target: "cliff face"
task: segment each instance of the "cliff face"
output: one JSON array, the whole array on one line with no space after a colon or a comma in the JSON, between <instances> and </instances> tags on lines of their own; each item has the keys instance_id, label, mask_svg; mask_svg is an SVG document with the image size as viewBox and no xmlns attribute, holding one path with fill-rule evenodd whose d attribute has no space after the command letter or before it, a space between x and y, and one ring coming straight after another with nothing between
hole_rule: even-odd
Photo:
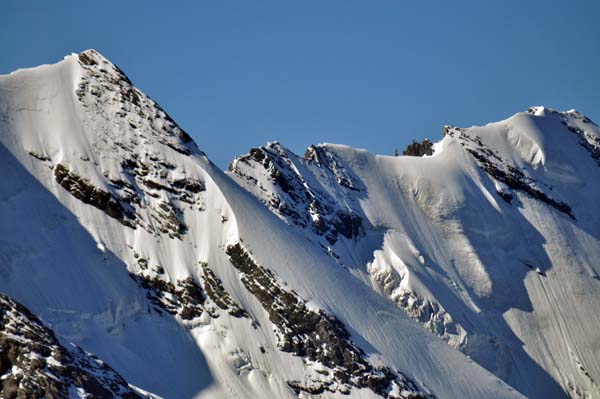
<instances>
[{"instance_id":1,"label":"cliff face","mask_svg":"<svg viewBox=\"0 0 600 399\"><path fill-rule=\"evenodd\" d=\"M600 254L600 226L596 210L600 194L595 184L600 176L599 128L576 111L562 113L538 107L485 127L446 127L444 137L422 156L383 157L336 144L313 145L300 157L278 143L269 143L235 159L227 173L218 170L190 138L154 101L134 87L122 71L92 49L59 63L16 72L0 78L0 220L0 288L7 304L23 303L43 333L31 339L41 347L81 347L68 353L90 367L103 360L112 391L97 396L154 394L163 397L270 397L441 398L592 397L599 394L598 317L600 271L594 261ZM59 385L84 398L77 381L58 374ZM13 351L29 359L26 348L17 345ZM38 376L30 366L24 375Z\"/></svg>"}]
</instances>

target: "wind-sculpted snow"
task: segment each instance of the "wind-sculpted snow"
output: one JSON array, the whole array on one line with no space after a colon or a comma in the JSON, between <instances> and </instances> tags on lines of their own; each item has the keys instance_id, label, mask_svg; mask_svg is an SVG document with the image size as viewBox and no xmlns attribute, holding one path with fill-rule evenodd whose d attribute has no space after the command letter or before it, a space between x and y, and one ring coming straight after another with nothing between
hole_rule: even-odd
<instances>
[{"instance_id":1,"label":"wind-sculpted snow","mask_svg":"<svg viewBox=\"0 0 600 399\"><path fill-rule=\"evenodd\" d=\"M30 155L53 168L57 182L78 199L103 211L123 224L132 228L140 226L152 233L166 233L179 239L188 229L182 219L182 207L204 208L201 194L204 190L204 182L197 177L189 176L181 166L170 163L164 153L172 150L183 155L202 154L187 134L152 100L133 86L127 77L116 67L95 51L91 50L78 55L77 60L81 70L76 82L75 98L82 111L83 124L87 132L83 138L89 142L74 150L77 156L61 161L60 157L64 157L58 149L31 146L28 151ZM61 139L70 139L68 134ZM76 144L82 137L73 140ZM50 137L52 141L61 137Z\"/></svg>"},{"instance_id":2,"label":"wind-sculpted snow","mask_svg":"<svg viewBox=\"0 0 600 399\"><path fill-rule=\"evenodd\" d=\"M583 354L574 355L571 347L587 347L591 353L598 336L588 315L567 298L585 287L584 300L600 305L597 294L598 266L590 260L600 256L598 214L593 210L600 196L595 184L600 175L597 168L600 144L600 129L586 117L575 111L562 113L539 106L501 122L474 128L445 127L443 140L433 145L435 153L422 157L386 157L335 145L310 146L305 159L299 158L279 144L253 149L250 154L236 159L229 170L236 182L267 204L275 214L304 231L313 212L305 204L282 195L289 192L339 192L339 182L327 167L314 161L315 148L329 155L360 190L343 190L344 195L331 196L361 218L361 234L344 236L323 246L316 236L307 235L352 273L372 282L373 289L388 297L410 317L530 397L581 396L600 394L590 367L600 368L594 357L589 355L583 373L578 365ZM544 325L546 318L581 327L565 336L564 330ZM281 196L293 211L282 212L279 202L269 200ZM284 183L270 172L270 161L277 165L278 175L288 176Z\"/></svg>"},{"instance_id":3,"label":"wind-sculpted snow","mask_svg":"<svg viewBox=\"0 0 600 399\"><path fill-rule=\"evenodd\" d=\"M102 111L101 118L112 119L115 126L128 126L135 130L140 123L146 128L136 136L142 141L150 137L178 152L188 155L198 151L197 147L188 134L183 130L152 100L133 86L131 82L121 70L94 50L89 50L78 55L78 59L84 71L80 79L76 92L77 96L82 102L82 106L90 111ZM114 144L125 149L130 149L138 144L134 141L116 141ZM151 118L148 125L146 118Z\"/></svg>"},{"instance_id":4,"label":"wind-sculpted snow","mask_svg":"<svg viewBox=\"0 0 600 399\"><path fill-rule=\"evenodd\" d=\"M75 346L68 348L60 343L53 332L25 307L0 293L0 373L2 374L1 397L7 399L65 398L107 398L140 399L144 397L132 389L122 377L109 366L96 357Z\"/></svg>"},{"instance_id":5,"label":"wind-sculpted snow","mask_svg":"<svg viewBox=\"0 0 600 399\"><path fill-rule=\"evenodd\" d=\"M506 201L510 203L514 197L510 190L519 190L542 202L546 203L559 211L564 213L570 217L574 218L571 207L564 202L554 199L550 193L551 188L540 184L530 177L525 174L519 167L512 165L503 160L497 153L484 145L479 137L472 137L462 129L447 126L445 129L445 134L457 138L467 151L475 158L482 169L491 177L496 180L497 186L497 193Z\"/></svg>"},{"instance_id":6,"label":"wind-sculpted snow","mask_svg":"<svg viewBox=\"0 0 600 399\"><path fill-rule=\"evenodd\" d=\"M314 144L300 157L278 143L269 143L235 159L228 173L217 169L184 131L152 100L134 86L121 70L92 49L59 62L0 77L0 285L0 289L39 315L60 342L71 342L103 359L139 393L168 398L344 398L360 399L425 397L450 398L594 397L599 391L600 367L597 347L600 303L599 294L600 221L597 213L599 128L577 111L561 113L538 107L491 125L454 130L437 143L424 142L407 152L416 156L387 157L335 144Z\"/></svg>"}]
</instances>

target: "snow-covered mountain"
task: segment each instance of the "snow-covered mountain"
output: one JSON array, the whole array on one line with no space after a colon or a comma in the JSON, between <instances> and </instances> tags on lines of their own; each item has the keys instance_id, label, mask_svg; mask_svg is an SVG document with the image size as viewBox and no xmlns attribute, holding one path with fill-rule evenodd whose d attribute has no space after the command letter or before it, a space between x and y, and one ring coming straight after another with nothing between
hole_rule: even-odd
<instances>
[{"instance_id":1,"label":"snow-covered mountain","mask_svg":"<svg viewBox=\"0 0 600 399\"><path fill-rule=\"evenodd\" d=\"M501 122L465 129L447 126L432 155L389 157L334 144L313 145L300 157L278 143L269 143L235 159L227 173L218 169L176 123L155 102L132 85L124 73L98 53L91 49L54 64L22 70L0 77L0 198L0 358L2 397L325 398L600 398L600 222L598 214L600 166L600 128L575 110L561 113L538 106Z\"/></svg>"}]
</instances>

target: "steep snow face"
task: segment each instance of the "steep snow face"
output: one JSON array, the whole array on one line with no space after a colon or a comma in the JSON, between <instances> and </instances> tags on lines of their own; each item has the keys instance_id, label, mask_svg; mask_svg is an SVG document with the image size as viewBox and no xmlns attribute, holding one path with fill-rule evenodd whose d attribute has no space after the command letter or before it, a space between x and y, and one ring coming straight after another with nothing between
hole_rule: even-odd
<instances>
[{"instance_id":1,"label":"steep snow face","mask_svg":"<svg viewBox=\"0 0 600 399\"><path fill-rule=\"evenodd\" d=\"M600 395L598 312L590 310L600 308L600 270L596 261L600 255L600 222L597 209L600 193L596 184L600 176L600 128L577 111L559 112L537 106L504 121L466 129L447 126L433 156L415 157L386 157L338 145L324 144L310 147L304 157L297 156L278 143L270 143L234 160L228 174L276 215L338 263L345 273L355 276L367 286L393 302L409 316L527 396L535 398L558 397L585 398ZM351 224L340 223L339 214L351 215Z\"/></svg>"},{"instance_id":2,"label":"steep snow face","mask_svg":"<svg viewBox=\"0 0 600 399\"><path fill-rule=\"evenodd\" d=\"M58 64L20 71L0 78L0 132L2 167L0 245L3 262L0 289L28 307L32 312L48 323L60 338L77 344L115 367L128 382L165 397L190 397L213 382L206 359L191 336L172 315L157 318L146 290L137 282L137 278L158 279L176 284L190 276L186 270L197 262L195 257L176 256L176 249L170 252L160 247L173 247L182 242L182 208L202 208L202 171L186 156L182 156L176 168L166 160L187 151L201 155L175 124L148 98L132 87L121 72L96 52L70 56ZM181 180L195 182L189 190Z\"/></svg>"},{"instance_id":3,"label":"steep snow face","mask_svg":"<svg viewBox=\"0 0 600 399\"><path fill-rule=\"evenodd\" d=\"M327 166L321 181L329 184L315 191L312 180L282 200L302 218L308 206L307 228L322 220L315 236L323 246L306 240L306 232L281 219L211 163L182 130L155 102L134 87L120 70L95 51L89 50L59 63L16 72L0 78L0 221L0 290L26 306L64 343L71 342L101 358L140 393L168 398L293 398L297 397L358 398L517 398L523 396L416 323L391 302L363 283L368 273L343 269L329 247L359 241L364 249L373 248L382 235L367 225L372 219L360 204L368 197L367 187L344 161L354 150L321 151L315 146L315 161ZM323 203L310 213L313 196ZM349 200L343 207L337 204L343 195ZM373 252L363 252L365 264ZM292 171L283 180L292 183Z\"/></svg>"}]
</instances>

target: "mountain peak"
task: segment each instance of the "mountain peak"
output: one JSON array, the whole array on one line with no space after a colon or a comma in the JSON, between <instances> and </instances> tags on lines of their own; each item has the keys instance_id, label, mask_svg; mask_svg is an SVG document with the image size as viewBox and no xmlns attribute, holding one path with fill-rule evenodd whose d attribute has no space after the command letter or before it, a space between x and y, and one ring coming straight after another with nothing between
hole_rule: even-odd
<instances>
[{"instance_id":1,"label":"mountain peak","mask_svg":"<svg viewBox=\"0 0 600 399\"><path fill-rule=\"evenodd\" d=\"M0 367L16 387L24 373L47 385L44 364L64 371L72 363L44 353L32 341L23 346L12 337L22 324L40 333L29 338L64 352L80 365L78 375L94 380L95 364L105 370L97 381L116 382L114 391L125 397L148 392L162 397L327 398L500 398L595 397L599 392L598 320L600 270L594 260L600 258L600 189L600 136L598 127L577 111L559 112L538 106L499 122L467 128L447 127L440 143L423 142L407 156L381 156L342 145L316 144L299 156L278 142L270 142L234 159L228 173L218 170L164 111L133 84L120 69L95 50L86 50L61 62L0 78L0 264L0 306L12 315L0 330L0 340L26 357L0 358ZM78 398L77 382L63 372L64 388ZM67 351L70 342L82 349Z\"/></svg>"}]
</instances>

